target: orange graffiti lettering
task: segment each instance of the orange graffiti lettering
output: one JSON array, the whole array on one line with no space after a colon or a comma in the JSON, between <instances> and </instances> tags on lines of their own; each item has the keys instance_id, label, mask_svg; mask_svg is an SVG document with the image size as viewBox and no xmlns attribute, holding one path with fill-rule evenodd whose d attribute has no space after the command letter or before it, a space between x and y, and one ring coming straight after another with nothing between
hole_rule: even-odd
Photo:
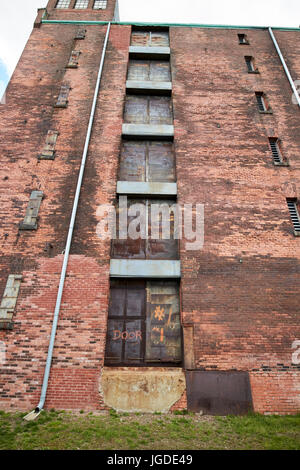
<instances>
[{"instance_id":1,"label":"orange graffiti lettering","mask_svg":"<svg viewBox=\"0 0 300 470\"><path fill-rule=\"evenodd\" d=\"M154 317L156 318L160 321L162 321L163 320L165 315L164 312L164 308L162 308L159 306L157 306L154 313Z\"/></svg>"}]
</instances>

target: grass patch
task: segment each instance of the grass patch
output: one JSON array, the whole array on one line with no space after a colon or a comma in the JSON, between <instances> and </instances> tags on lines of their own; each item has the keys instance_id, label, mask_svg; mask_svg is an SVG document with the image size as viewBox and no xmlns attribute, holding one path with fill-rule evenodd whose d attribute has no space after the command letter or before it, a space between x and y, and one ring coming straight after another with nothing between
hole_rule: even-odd
<instances>
[{"instance_id":1,"label":"grass patch","mask_svg":"<svg viewBox=\"0 0 300 470\"><path fill-rule=\"evenodd\" d=\"M42 412L36 421L28 422L23 420L25 413L6 413L0 410L0 450L41 450L97 449L101 450L144 449L154 450L172 449L176 450L209 449L257 449L300 450L300 415L294 416L265 416L253 414L245 416L230 416L222 417L202 416L187 413L159 414L150 415L140 414L117 413L113 410L104 415L78 413L78 414L52 410Z\"/></svg>"}]
</instances>

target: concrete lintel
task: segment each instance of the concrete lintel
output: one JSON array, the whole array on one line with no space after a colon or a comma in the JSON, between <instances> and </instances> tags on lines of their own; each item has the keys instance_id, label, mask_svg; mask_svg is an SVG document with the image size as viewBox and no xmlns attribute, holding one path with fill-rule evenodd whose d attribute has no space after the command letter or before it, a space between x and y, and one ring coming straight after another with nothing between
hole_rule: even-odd
<instances>
[{"instance_id":1,"label":"concrete lintel","mask_svg":"<svg viewBox=\"0 0 300 470\"><path fill-rule=\"evenodd\" d=\"M150 81L152 80L145 81L141 81L127 80L126 83L126 88L129 90L144 90L167 91L171 91L172 89L172 82L168 82Z\"/></svg>"},{"instance_id":2,"label":"concrete lintel","mask_svg":"<svg viewBox=\"0 0 300 470\"><path fill-rule=\"evenodd\" d=\"M122 134L126 136L130 136L149 137L153 136L162 138L167 137L174 137L174 125L163 125L141 124L123 124L122 129Z\"/></svg>"},{"instance_id":3,"label":"concrete lintel","mask_svg":"<svg viewBox=\"0 0 300 470\"><path fill-rule=\"evenodd\" d=\"M180 260L138 260L116 259L111 259L110 264L110 276L117 278L180 278L181 276Z\"/></svg>"},{"instance_id":4,"label":"concrete lintel","mask_svg":"<svg viewBox=\"0 0 300 470\"><path fill-rule=\"evenodd\" d=\"M170 55L170 48L168 47L156 47L134 46L130 46L129 49L129 54L133 56L145 57L152 58L168 58Z\"/></svg>"},{"instance_id":5,"label":"concrete lintel","mask_svg":"<svg viewBox=\"0 0 300 470\"><path fill-rule=\"evenodd\" d=\"M117 194L140 195L173 196L177 196L177 183L159 182L150 182L118 181L117 184Z\"/></svg>"}]
</instances>

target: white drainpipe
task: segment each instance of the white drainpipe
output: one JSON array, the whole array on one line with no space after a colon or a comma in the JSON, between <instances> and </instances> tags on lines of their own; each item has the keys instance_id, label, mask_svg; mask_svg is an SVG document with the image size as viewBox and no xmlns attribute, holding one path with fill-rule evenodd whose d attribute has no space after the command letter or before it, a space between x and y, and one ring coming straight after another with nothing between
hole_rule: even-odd
<instances>
[{"instance_id":1,"label":"white drainpipe","mask_svg":"<svg viewBox=\"0 0 300 470\"><path fill-rule=\"evenodd\" d=\"M107 28L103 49L101 57L94 95L85 142L78 179L73 205L67 240L65 250L64 257L56 303L48 352L46 363L42 388L39 402L36 408L23 418L26 420L32 420L36 418L43 409L46 397L51 366L54 345L58 320L60 311L61 301L68 262L73 232L80 194L82 182L91 134L94 118L97 101L101 80L103 67L111 24L109 21Z\"/></svg>"},{"instance_id":2,"label":"white drainpipe","mask_svg":"<svg viewBox=\"0 0 300 470\"><path fill-rule=\"evenodd\" d=\"M280 49L273 32L271 27L269 27L269 32L273 42L278 54L283 66L288 79L299 106L300 106L300 98L297 90L288 68L282 54Z\"/></svg>"}]
</instances>

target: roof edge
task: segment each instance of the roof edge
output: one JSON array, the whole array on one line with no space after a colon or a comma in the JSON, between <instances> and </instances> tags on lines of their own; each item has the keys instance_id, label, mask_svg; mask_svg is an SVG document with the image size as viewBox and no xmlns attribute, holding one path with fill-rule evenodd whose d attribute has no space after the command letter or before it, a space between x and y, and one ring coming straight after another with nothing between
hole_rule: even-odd
<instances>
[{"instance_id":1,"label":"roof edge","mask_svg":"<svg viewBox=\"0 0 300 470\"><path fill-rule=\"evenodd\" d=\"M150 26L173 27L193 27L197 28L218 29L238 29L261 30L267 30L270 26L258 26L236 25L228 25L208 24L186 23L157 23L135 22L124 22L112 21L111 24L116 25L144 26ZM43 19L42 22L44 24L68 24L105 25L109 23L108 21L98 21L64 20L49 20ZM273 30L290 31L300 31L300 28L286 27L272 27Z\"/></svg>"}]
</instances>

